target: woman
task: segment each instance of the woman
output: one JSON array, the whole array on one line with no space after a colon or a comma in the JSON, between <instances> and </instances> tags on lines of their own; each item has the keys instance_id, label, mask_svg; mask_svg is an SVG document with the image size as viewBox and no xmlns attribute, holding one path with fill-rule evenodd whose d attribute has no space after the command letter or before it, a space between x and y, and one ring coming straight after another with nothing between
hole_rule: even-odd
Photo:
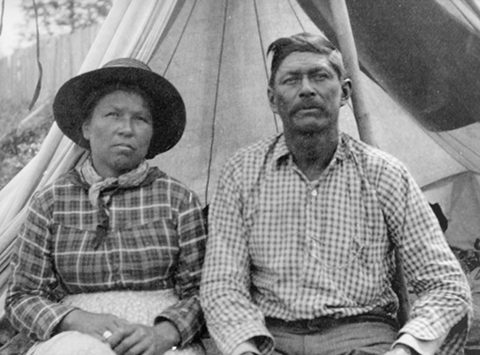
<instances>
[{"instance_id":1,"label":"woman","mask_svg":"<svg viewBox=\"0 0 480 355\"><path fill-rule=\"evenodd\" d=\"M74 77L62 86L56 95L53 106L55 120L64 134L91 153L83 163L37 194L30 205L27 218L20 232L12 259L12 273L9 283L5 311L13 326L37 341L28 354L89 354L136 354L149 355L166 353L178 347L177 353L198 354L203 352L201 346L194 343L204 323L198 299L198 291L206 237L201 209L197 197L183 185L156 168L149 166L146 160L173 147L182 136L185 125L185 108L179 93L167 80L151 71L149 67L140 61L124 58L107 63L103 68Z\"/></svg>"}]
</instances>

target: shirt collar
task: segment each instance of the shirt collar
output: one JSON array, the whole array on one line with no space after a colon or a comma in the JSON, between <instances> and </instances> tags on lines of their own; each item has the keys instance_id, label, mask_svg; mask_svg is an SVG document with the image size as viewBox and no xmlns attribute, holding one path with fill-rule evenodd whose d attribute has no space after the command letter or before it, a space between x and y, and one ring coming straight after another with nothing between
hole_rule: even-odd
<instances>
[{"instance_id":1,"label":"shirt collar","mask_svg":"<svg viewBox=\"0 0 480 355\"><path fill-rule=\"evenodd\" d=\"M276 144L275 144L273 152L273 161L277 163L278 164L282 161L290 156L291 154L288 148L286 143L284 134L282 132L277 138Z\"/></svg>"},{"instance_id":2,"label":"shirt collar","mask_svg":"<svg viewBox=\"0 0 480 355\"><path fill-rule=\"evenodd\" d=\"M351 158L352 153L351 152L349 138L346 134L340 132L339 138L339 142L336 150L333 157L332 161L343 161ZM276 144L273 151L273 160L277 165L289 158L291 154L286 143L284 134L279 134Z\"/></svg>"}]
</instances>

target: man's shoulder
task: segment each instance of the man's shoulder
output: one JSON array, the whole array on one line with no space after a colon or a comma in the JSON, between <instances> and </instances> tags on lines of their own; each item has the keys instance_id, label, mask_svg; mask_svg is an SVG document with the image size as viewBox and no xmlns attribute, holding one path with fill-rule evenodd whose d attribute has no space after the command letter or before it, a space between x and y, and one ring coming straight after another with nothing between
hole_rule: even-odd
<instances>
[{"instance_id":1,"label":"man's shoulder","mask_svg":"<svg viewBox=\"0 0 480 355\"><path fill-rule=\"evenodd\" d=\"M238 184L244 185L248 185L252 182L255 181L271 160L276 146L283 134L275 134L277 135L270 136L240 149L233 154L227 161L222 168L222 171L220 175L220 183L231 183L236 180Z\"/></svg>"},{"instance_id":2,"label":"man's shoulder","mask_svg":"<svg viewBox=\"0 0 480 355\"><path fill-rule=\"evenodd\" d=\"M258 141L237 150L234 154L229 160L230 163L234 162L238 162L239 160L260 159L264 159L272 150L278 141L282 134L280 133L262 139Z\"/></svg>"},{"instance_id":3,"label":"man's shoulder","mask_svg":"<svg viewBox=\"0 0 480 355\"><path fill-rule=\"evenodd\" d=\"M389 166L393 168L397 168L403 170L405 169L405 165L399 159L387 152L363 142L356 139L342 132L342 138L345 143L348 147L349 151L363 162L370 165L376 165Z\"/></svg>"},{"instance_id":4,"label":"man's shoulder","mask_svg":"<svg viewBox=\"0 0 480 355\"><path fill-rule=\"evenodd\" d=\"M342 138L345 143L350 154L355 157L355 160L359 166L363 171L370 181L380 181L377 179L385 179L399 181L406 179L411 180L411 175L406 165L397 158L387 152L367 144L351 137L343 133Z\"/></svg>"}]
</instances>

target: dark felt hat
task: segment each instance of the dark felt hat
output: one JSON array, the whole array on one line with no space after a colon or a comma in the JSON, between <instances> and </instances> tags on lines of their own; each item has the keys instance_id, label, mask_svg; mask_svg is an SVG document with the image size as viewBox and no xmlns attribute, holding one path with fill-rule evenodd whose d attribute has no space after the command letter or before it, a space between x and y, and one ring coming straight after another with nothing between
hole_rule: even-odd
<instances>
[{"instance_id":1,"label":"dark felt hat","mask_svg":"<svg viewBox=\"0 0 480 355\"><path fill-rule=\"evenodd\" d=\"M87 100L91 98L97 92L102 92L103 88L114 85L134 85L140 88L150 98L153 123L153 134L148 153L146 158L149 159L172 148L181 138L186 124L186 115L184 102L175 87L166 79L152 71L144 62L131 58L119 58L106 63L102 68L79 75L69 80L60 88L55 97L53 105L54 117L59 127L65 135L83 148L90 149L89 142L83 137L82 125L88 114Z\"/></svg>"}]
</instances>

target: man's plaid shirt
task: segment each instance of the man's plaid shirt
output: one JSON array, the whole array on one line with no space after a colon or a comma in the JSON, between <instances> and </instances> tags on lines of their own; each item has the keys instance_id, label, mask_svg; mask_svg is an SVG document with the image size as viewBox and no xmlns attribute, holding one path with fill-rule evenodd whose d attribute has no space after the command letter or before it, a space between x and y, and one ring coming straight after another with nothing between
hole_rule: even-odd
<instances>
[{"instance_id":1,"label":"man's plaid shirt","mask_svg":"<svg viewBox=\"0 0 480 355\"><path fill-rule=\"evenodd\" d=\"M459 264L450 250L433 213L418 187L402 164L389 155L341 134L338 148L330 164L317 181L309 181L294 164L282 134L262 141L237 153L224 168L210 209L208 243L201 289L201 298L209 330L223 353L229 354L241 343L254 337L260 350L267 355L272 349L272 339L263 322L264 316L287 320L310 319L324 316L343 317L367 313L379 307L394 315L398 302L391 286L394 271L393 246L397 246L403 257L407 279L419 296L412 309L412 318L401 330L419 339L430 340L440 337L465 316L472 307L468 284ZM456 354L465 341L465 332L447 341L447 354Z\"/></svg>"},{"instance_id":2,"label":"man's plaid shirt","mask_svg":"<svg viewBox=\"0 0 480 355\"><path fill-rule=\"evenodd\" d=\"M181 301L158 315L172 321L181 333L182 344L189 342L198 332L204 323L198 297L198 292L205 249L206 235L202 211L197 197L184 185L152 167L149 174L156 174L157 178L149 185L121 190L112 196L109 205L110 223L107 236L98 249L94 248L98 218L98 208L92 205L88 197L88 191L79 181L77 172L73 171L62 177L35 196L29 208L26 220L20 232L12 259L13 272L9 284L5 311L15 327L37 340L47 340L59 322L73 307L58 302L64 294L71 294L125 290L158 290L175 288Z\"/></svg>"}]
</instances>

